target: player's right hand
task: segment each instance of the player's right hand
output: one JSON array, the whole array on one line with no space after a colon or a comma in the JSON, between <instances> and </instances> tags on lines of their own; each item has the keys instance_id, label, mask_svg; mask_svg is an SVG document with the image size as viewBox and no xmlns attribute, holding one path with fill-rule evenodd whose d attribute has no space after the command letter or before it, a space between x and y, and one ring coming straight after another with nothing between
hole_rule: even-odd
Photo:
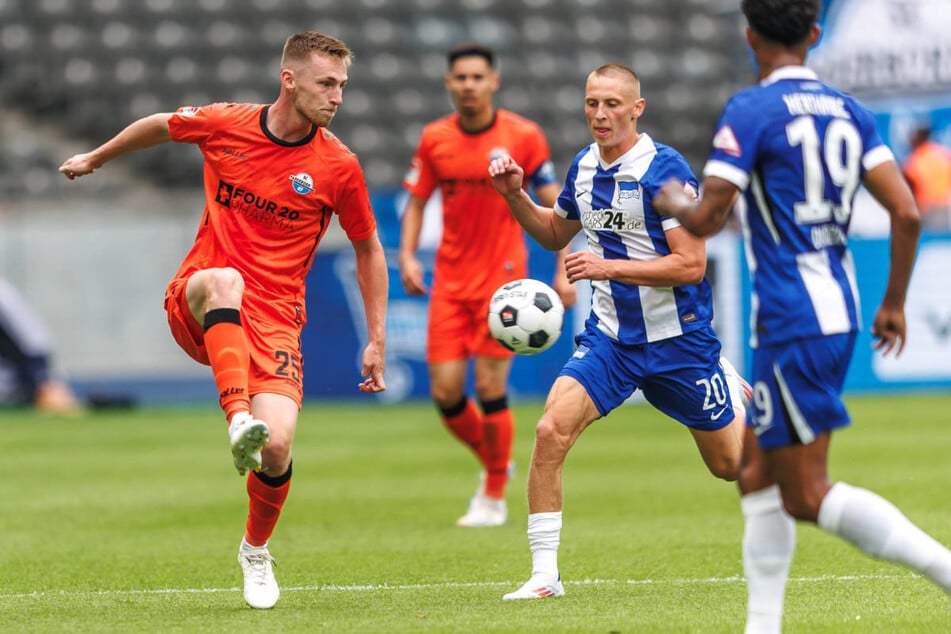
<instances>
[{"instance_id":1,"label":"player's right hand","mask_svg":"<svg viewBox=\"0 0 951 634\"><path fill-rule=\"evenodd\" d=\"M68 179L73 180L77 177L86 175L92 173L98 166L94 165L90 155L92 153L85 153L75 155L66 160L59 168L58 171L66 176Z\"/></svg>"},{"instance_id":2,"label":"player's right hand","mask_svg":"<svg viewBox=\"0 0 951 634\"><path fill-rule=\"evenodd\" d=\"M903 351L906 340L906 331L907 327L903 307L889 305L883 302L876 313L873 322L871 330L873 341L872 348L880 352L883 356L887 356L894 351L897 358Z\"/></svg>"},{"instance_id":3,"label":"player's right hand","mask_svg":"<svg viewBox=\"0 0 951 634\"><path fill-rule=\"evenodd\" d=\"M511 156L507 155L494 159L489 164L488 170L492 184L499 193L503 195L520 192L522 188L524 176L524 170Z\"/></svg>"}]
</instances>

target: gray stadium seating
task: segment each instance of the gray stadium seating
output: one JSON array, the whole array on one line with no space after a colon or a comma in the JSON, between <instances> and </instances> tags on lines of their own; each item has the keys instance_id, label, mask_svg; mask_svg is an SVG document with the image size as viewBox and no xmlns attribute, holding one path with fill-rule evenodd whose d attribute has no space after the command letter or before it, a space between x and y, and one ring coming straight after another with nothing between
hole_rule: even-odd
<instances>
[{"instance_id":1,"label":"gray stadium seating","mask_svg":"<svg viewBox=\"0 0 951 634\"><path fill-rule=\"evenodd\" d=\"M356 54L350 82L332 130L361 156L371 187L397 186L413 152L422 124L451 110L442 83L446 49L463 40L479 40L498 49L503 79L498 103L537 121L546 129L559 170L563 170L577 150L590 141L581 112L585 73L605 62L620 62L640 73L648 109L640 127L659 140L678 146L697 170L702 164L715 118L729 92L752 79L737 41L737 15L721 10L726 3L685 0L0 0L0 106L83 146L103 141L133 119L154 112L218 101L272 101L278 92L277 59L285 37L295 31L314 28L343 38ZM54 193L59 179L25 178L56 167L62 159L26 133L0 144L0 196L8 200ZM199 154L171 145L124 158L145 178L170 189L200 186Z\"/></svg>"}]
</instances>

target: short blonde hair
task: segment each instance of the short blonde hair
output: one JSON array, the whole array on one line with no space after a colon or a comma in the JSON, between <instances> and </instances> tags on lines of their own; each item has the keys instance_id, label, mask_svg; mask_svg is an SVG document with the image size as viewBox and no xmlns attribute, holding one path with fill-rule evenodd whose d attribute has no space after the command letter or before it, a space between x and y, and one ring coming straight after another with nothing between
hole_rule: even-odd
<instances>
[{"instance_id":1,"label":"short blonde hair","mask_svg":"<svg viewBox=\"0 0 951 634\"><path fill-rule=\"evenodd\" d=\"M290 62L306 60L313 52L342 59L348 67L352 60L352 52L343 41L316 31L303 31L288 37L284 46L281 61L281 67L286 68Z\"/></svg>"},{"instance_id":2,"label":"short blonde hair","mask_svg":"<svg viewBox=\"0 0 951 634\"><path fill-rule=\"evenodd\" d=\"M609 74L617 74L624 75L633 80L636 90L639 92L640 85L639 78L633 70L626 66L615 63L610 63L600 66L591 72L591 76L601 76Z\"/></svg>"}]
</instances>

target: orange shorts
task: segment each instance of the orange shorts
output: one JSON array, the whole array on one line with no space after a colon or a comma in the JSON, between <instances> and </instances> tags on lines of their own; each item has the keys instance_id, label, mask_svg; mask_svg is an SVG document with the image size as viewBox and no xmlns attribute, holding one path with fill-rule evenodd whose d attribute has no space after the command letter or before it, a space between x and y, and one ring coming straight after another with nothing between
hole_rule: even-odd
<instances>
[{"instance_id":1,"label":"orange shorts","mask_svg":"<svg viewBox=\"0 0 951 634\"><path fill-rule=\"evenodd\" d=\"M434 295L431 299L429 307L427 341L427 362L437 363L467 359L476 356L495 358L512 358L514 354L502 346L494 339L489 331L487 317L491 294L480 300L460 300Z\"/></svg>"},{"instance_id":2,"label":"orange shorts","mask_svg":"<svg viewBox=\"0 0 951 634\"><path fill-rule=\"evenodd\" d=\"M303 377L300 335L305 320L302 313L285 320L275 318L273 306L270 312L263 311L257 304L269 305L265 302L256 302L246 293L240 315L242 326L247 334L250 352L249 381L249 396L259 393L271 393L284 395L294 400L300 409L303 395L302 382ZM171 281L167 288L165 303L170 330L176 342L190 357L205 365L209 365L208 354L204 344L203 327L197 322L189 309L185 295L187 278L178 278Z\"/></svg>"}]
</instances>

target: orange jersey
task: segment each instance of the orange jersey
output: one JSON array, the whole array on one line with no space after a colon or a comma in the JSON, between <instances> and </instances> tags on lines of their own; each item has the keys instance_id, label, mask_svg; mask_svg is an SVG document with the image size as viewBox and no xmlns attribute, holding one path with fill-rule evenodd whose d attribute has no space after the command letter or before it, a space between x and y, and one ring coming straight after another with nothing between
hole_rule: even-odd
<instances>
[{"instance_id":1,"label":"orange jersey","mask_svg":"<svg viewBox=\"0 0 951 634\"><path fill-rule=\"evenodd\" d=\"M450 114L427 125L423 130L417 151L403 185L411 194L426 200L438 186L441 192L443 208L443 234L437 250L434 271L433 296L443 295L463 300L485 298L503 283L527 275L527 251L522 229L509 210L504 198L495 191L488 175L488 165L492 159L508 153L525 169L526 181L536 187L556 181L547 140L537 124L509 111L497 110L493 123L486 130L475 133L464 132L459 126L457 113Z\"/></svg>"},{"instance_id":2,"label":"orange jersey","mask_svg":"<svg viewBox=\"0 0 951 634\"><path fill-rule=\"evenodd\" d=\"M936 143L930 141L921 144L908 156L903 168L906 177L911 184L918 204L922 213L927 213L930 209L939 208L947 208L951 203L951 151Z\"/></svg>"},{"instance_id":3,"label":"orange jersey","mask_svg":"<svg viewBox=\"0 0 951 634\"><path fill-rule=\"evenodd\" d=\"M267 315L279 323L302 325L306 319L304 311L305 278L313 261L313 254L335 213L349 240L356 241L370 237L377 230L362 171L356 156L326 129L314 127L312 133L298 142L287 143L268 133L265 124L268 105L219 103L197 108L181 108L168 120L172 140L197 144L204 156L204 188L207 201L195 242L176 275L176 279L186 278L198 270L216 267L234 267L244 276L245 290L242 310Z\"/></svg>"}]
</instances>

